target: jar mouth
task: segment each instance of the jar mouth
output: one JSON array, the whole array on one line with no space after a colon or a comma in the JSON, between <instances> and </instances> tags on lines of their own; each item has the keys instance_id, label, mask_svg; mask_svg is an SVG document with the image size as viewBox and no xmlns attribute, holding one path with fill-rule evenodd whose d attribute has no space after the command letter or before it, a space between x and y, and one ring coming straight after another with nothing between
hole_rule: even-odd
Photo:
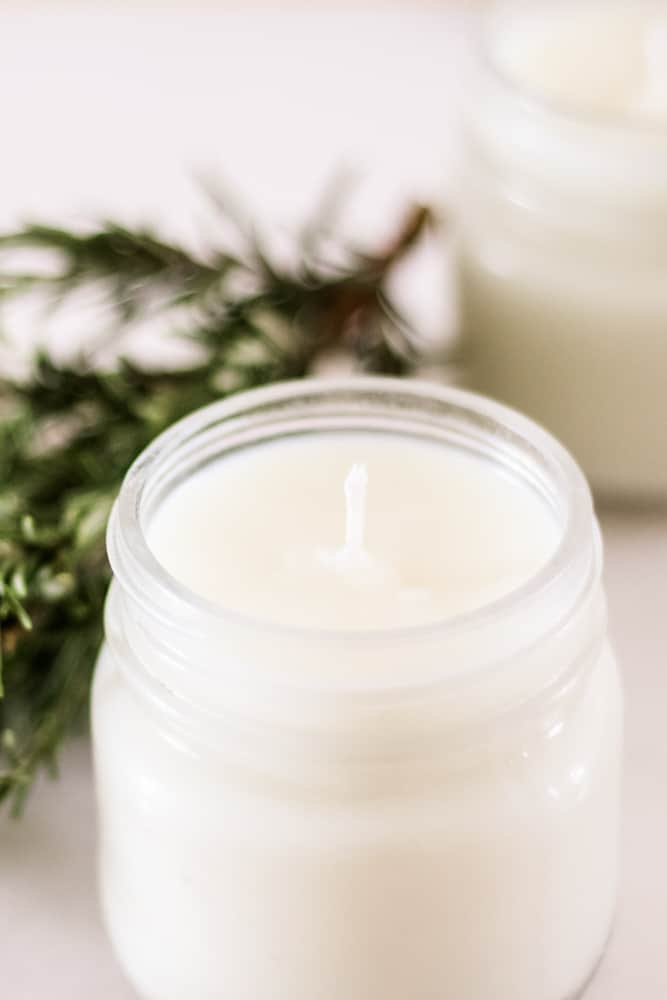
<instances>
[{"instance_id":1,"label":"jar mouth","mask_svg":"<svg viewBox=\"0 0 667 1000\"><path fill-rule=\"evenodd\" d=\"M471 34L471 47L473 57L486 75L507 97L516 101L518 107L532 116L576 126L581 126L594 132L604 132L621 140L634 136L667 139L667 118L643 114L631 109L606 109L574 102L550 93L521 80L501 64L497 52L497 39L503 23L511 23L512 19L527 11L530 16L537 16L539 12L554 13L555 5L549 0L529 4L518 0L497 3L492 9L479 16ZM643 0L640 6L648 12L661 9L659 3ZM621 2L613 5L619 9L630 8L631 3ZM565 3L557 11L558 16L563 15ZM576 0L568 0L574 9Z\"/></svg>"},{"instance_id":2,"label":"jar mouth","mask_svg":"<svg viewBox=\"0 0 667 1000\"><path fill-rule=\"evenodd\" d=\"M114 574L131 599L155 617L160 604L169 604L171 626L175 608L183 627L200 633L207 628L231 626L270 636L338 644L449 638L490 627L510 614L531 614L530 608L558 593L559 624L569 616L600 573L599 547L594 544L594 520L591 495L583 474L565 449L547 431L508 407L467 391L404 379L356 376L344 379L308 379L252 390L208 406L188 416L159 436L138 458L128 472L115 505L108 529L108 551ZM290 625L254 617L223 606L195 592L172 575L154 555L147 538L147 521L168 491L189 472L232 449L244 448L286 435L303 433L308 419L308 431L386 429L448 443L496 462L503 473L515 476L551 506L562 530L556 550L530 578L508 593L475 609L424 623L368 629L340 629Z\"/></svg>"}]
</instances>

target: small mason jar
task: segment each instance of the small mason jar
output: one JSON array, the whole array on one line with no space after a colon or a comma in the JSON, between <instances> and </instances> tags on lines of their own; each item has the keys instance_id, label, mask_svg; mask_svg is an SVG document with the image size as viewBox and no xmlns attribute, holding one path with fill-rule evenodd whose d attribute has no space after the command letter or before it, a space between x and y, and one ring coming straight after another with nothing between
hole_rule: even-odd
<instances>
[{"instance_id":1,"label":"small mason jar","mask_svg":"<svg viewBox=\"0 0 667 1000\"><path fill-rule=\"evenodd\" d=\"M99 817L99 870L104 916L117 956L140 997L151 1000L568 1000L579 995L606 946L616 895L622 708L618 671L607 636L599 535L585 479L567 453L544 430L502 406L465 392L388 379L293 383L238 396L195 413L164 434L139 458L127 476L111 518L108 540L114 578L107 604L106 635L94 683L93 726ZM473 611L431 624L353 632L286 627L234 614L190 592L163 569L147 545L147 527L166 495L204 465L257 443L340 429L409 436L476 457L547 505L560 528L557 551L541 569L513 592Z\"/></svg>"},{"instance_id":2,"label":"small mason jar","mask_svg":"<svg viewBox=\"0 0 667 1000\"><path fill-rule=\"evenodd\" d=\"M637 33L650 32L657 5L586 2L503 4L484 23L473 49L474 63L463 118L463 156L458 214L458 272L462 351L468 386L518 408L546 426L571 450L597 493L604 499L657 502L667 501L667 65L662 62L663 113L653 117L640 107L623 112L600 108L601 95L593 93L596 77L611 67L619 74L641 40ZM593 38L584 62L589 71L575 73L567 50L589 35Z\"/></svg>"}]
</instances>

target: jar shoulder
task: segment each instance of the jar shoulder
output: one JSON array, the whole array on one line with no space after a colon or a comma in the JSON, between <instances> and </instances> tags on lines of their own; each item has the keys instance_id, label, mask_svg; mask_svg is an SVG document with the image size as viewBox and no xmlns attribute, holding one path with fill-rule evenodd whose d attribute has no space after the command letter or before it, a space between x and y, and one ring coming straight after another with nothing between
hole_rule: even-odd
<instances>
[{"instance_id":1,"label":"jar shoulder","mask_svg":"<svg viewBox=\"0 0 667 1000\"><path fill-rule=\"evenodd\" d=\"M407 816L440 824L456 802L466 802L466 814L477 816L478 821L495 810L530 815L544 808L553 809L554 792L563 807L578 800L585 790L614 779L620 765L623 722L623 698L618 664L611 645L607 641L580 695L561 712L554 715L550 728L526 728L525 734L501 751L492 745L463 757L444 757L415 765L399 761L379 768L347 767L339 761L315 769L274 767L275 761L249 759L229 748L224 752L181 737L160 723L138 699L106 648L102 648L95 674L92 703L93 737L101 803L123 797L126 806L158 816L185 809L198 824L203 813L210 813L214 823L229 822L229 814L259 811L290 823L299 815L309 815L312 821L329 822L353 812L361 825L385 823L390 815L402 824Z\"/></svg>"}]
</instances>

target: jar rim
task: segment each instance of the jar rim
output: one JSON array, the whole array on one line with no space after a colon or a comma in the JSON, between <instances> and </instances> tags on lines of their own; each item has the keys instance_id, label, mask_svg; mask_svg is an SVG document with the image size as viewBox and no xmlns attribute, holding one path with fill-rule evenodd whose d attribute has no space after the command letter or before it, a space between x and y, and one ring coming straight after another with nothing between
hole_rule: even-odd
<instances>
[{"instance_id":1,"label":"jar rim","mask_svg":"<svg viewBox=\"0 0 667 1000\"><path fill-rule=\"evenodd\" d=\"M137 602L155 610L155 600L146 601L146 594L151 588L187 612L189 620L232 624L267 635L333 642L412 641L422 638L450 637L486 626L538 600L566 577L567 608L562 617L566 619L600 572L599 546L594 546L594 517L590 489L578 465L562 445L542 427L507 406L468 391L423 381L377 376L354 376L346 378L307 379L284 382L234 395L193 412L159 435L135 461L125 477L108 526L107 546L114 575ZM459 417L461 425L487 436L492 443L500 441L542 461L562 507L562 531L556 550L527 580L499 598L468 611L420 624L363 629L340 629L292 625L255 617L223 606L191 590L162 565L149 546L143 521L148 487L168 457L217 426L231 427L243 418L298 402L323 403L335 400L384 401L407 415L429 405ZM241 447L259 444L266 436ZM472 450L472 437L466 445Z\"/></svg>"},{"instance_id":2,"label":"jar rim","mask_svg":"<svg viewBox=\"0 0 667 1000\"><path fill-rule=\"evenodd\" d=\"M566 124L580 126L624 139L633 135L667 138L667 121L655 116L644 116L621 110L602 110L575 104L551 95L515 77L500 65L494 51L494 40L502 21L527 10L534 16L537 8L563 15L563 5L556 5L550 0L540 0L539 4L522 2L518 0L501 0L497 4L474 19L472 30L469 35L472 54L489 79L499 86L508 97L516 99L518 106L526 113ZM646 10L661 8L654 0L640 0ZM625 0L621 0L616 5L631 10L636 8ZM573 7L577 0L569 0Z\"/></svg>"}]
</instances>

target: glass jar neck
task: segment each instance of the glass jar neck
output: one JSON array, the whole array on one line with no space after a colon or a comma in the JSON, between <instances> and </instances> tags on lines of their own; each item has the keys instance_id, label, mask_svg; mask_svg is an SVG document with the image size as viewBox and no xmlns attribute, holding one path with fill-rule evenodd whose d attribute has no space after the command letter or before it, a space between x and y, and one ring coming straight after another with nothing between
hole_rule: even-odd
<instances>
[{"instance_id":1,"label":"glass jar neck","mask_svg":"<svg viewBox=\"0 0 667 1000\"><path fill-rule=\"evenodd\" d=\"M136 690L166 718L217 739L262 728L279 734L286 745L305 736L318 742L324 753L362 754L407 751L426 739L438 739L518 713L525 716L525 706L537 700L547 703L564 691L599 648L605 631L600 585L601 552L589 494L581 473L557 442L530 421L490 401L459 391L388 378L291 383L239 396L196 413L160 437L132 467L110 520L109 551L115 577L106 621L109 647ZM146 544L146 525L163 497L194 470L236 448L302 433L321 433L332 430L370 430L406 434L470 452L496 464L500 475L513 476L551 507L563 531L558 551L534 577L508 596L471 613L426 626L351 632L290 628L253 620L216 607L185 589L158 564ZM384 739L369 744L369 732L380 722Z\"/></svg>"}]
</instances>

